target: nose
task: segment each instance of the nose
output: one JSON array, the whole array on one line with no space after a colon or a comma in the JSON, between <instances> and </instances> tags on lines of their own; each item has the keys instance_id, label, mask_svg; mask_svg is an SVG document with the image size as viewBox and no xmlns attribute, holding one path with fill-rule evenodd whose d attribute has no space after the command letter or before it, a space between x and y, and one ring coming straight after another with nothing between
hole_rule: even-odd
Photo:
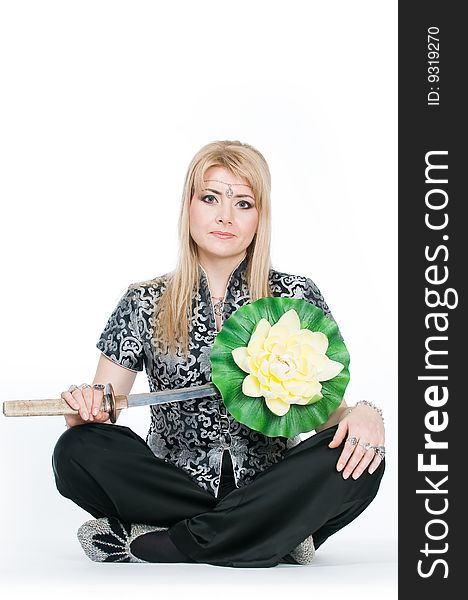
<instances>
[{"instance_id":1,"label":"nose","mask_svg":"<svg viewBox=\"0 0 468 600\"><path fill-rule=\"evenodd\" d=\"M232 216L231 212L232 210L232 206L228 203L222 203L219 205L218 212L216 218L216 220L219 224L220 222L224 223L232 223Z\"/></svg>"}]
</instances>

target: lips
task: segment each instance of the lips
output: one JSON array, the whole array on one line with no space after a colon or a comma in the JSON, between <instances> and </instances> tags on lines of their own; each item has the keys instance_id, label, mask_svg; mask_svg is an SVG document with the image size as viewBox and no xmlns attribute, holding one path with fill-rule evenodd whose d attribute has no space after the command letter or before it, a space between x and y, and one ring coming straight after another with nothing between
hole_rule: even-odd
<instances>
[{"instance_id":1,"label":"lips","mask_svg":"<svg viewBox=\"0 0 468 600\"><path fill-rule=\"evenodd\" d=\"M229 239L236 236L232 234L221 232L211 232L211 234L221 239Z\"/></svg>"}]
</instances>

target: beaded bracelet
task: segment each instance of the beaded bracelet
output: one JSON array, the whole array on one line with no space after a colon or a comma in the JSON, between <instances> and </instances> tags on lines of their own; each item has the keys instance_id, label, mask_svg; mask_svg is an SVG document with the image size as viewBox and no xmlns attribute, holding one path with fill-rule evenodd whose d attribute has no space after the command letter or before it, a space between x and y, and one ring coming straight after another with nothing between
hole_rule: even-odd
<instances>
[{"instance_id":1,"label":"beaded bracelet","mask_svg":"<svg viewBox=\"0 0 468 600\"><path fill-rule=\"evenodd\" d=\"M384 422L384 418L382 412L382 410L374 404L366 400L361 400L357 402L355 406L362 405L366 405L372 408L377 411L380 416L382 420L382 422Z\"/></svg>"}]
</instances>

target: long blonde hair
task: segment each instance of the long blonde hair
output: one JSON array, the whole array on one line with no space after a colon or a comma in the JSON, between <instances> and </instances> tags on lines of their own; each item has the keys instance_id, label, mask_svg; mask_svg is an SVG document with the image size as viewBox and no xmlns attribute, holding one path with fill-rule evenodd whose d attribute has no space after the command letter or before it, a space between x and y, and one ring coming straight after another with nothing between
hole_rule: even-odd
<instances>
[{"instance_id":1,"label":"long blonde hair","mask_svg":"<svg viewBox=\"0 0 468 600\"><path fill-rule=\"evenodd\" d=\"M185 179L178 225L179 249L176 269L167 274L167 285L158 302L153 314L154 346L163 352L177 353L177 349L182 350L187 358L189 343L189 324L192 317L192 295L199 292L199 269L197 247L189 232L189 210L192 197L204 188L203 178L206 170L213 166L222 166L236 176L246 178L253 190L259 216L257 232L247 250L246 279L252 302L260 298L273 295L269 286L269 272L272 267L270 255L271 225L271 176L266 160L260 152L248 144L228 140L211 142L200 149L191 161Z\"/></svg>"}]
</instances>

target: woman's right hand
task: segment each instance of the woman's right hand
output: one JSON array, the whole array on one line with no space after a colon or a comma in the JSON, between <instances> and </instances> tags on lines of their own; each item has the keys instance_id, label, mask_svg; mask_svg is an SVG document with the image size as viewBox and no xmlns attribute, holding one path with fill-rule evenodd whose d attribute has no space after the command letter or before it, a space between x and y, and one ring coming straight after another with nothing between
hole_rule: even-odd
<instances>
[{"instance_id":1,"label":"woman's right hand","mask_svg":"<svg viewBox=\"0 0 468 600\"><path fill-rule=\"evenodd\" d=\"M61 398L63 398L71 408L78 411L76 415L64 415L67 425L70 427L88 422L95 422L102 423L109 420L109 413L100 410L104 394L104 386L95 383L96 387L85 384L79 386L71 385L69 389L61 393Z\"/></svg>"}]
</instances>

